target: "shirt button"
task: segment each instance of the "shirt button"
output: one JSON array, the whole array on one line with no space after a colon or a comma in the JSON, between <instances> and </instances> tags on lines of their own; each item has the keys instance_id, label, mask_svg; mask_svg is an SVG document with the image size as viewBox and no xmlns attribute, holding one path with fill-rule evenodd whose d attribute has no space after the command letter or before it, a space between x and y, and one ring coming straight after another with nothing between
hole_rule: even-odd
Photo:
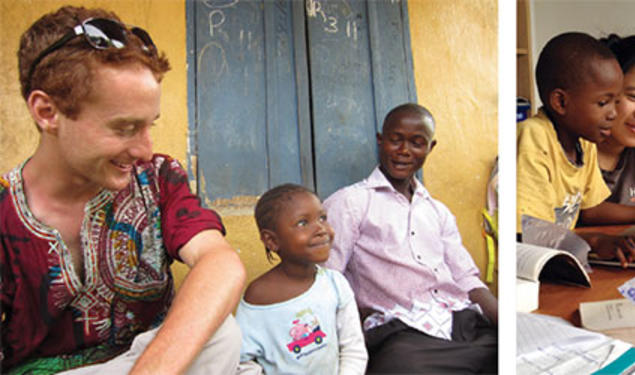
<instances>
[{"instance_id":1,"label":"shirt button","mask_svg":"<svg viewBox=\"0 0 635 375\"><path fill-rule=\"evenodd\" d=\"M421 255L417 254L419 255L416 255L416 259L419 260L421 260Z\"/></svg>"},{"instance_id":2,"label":"shirt button","mask_svg":"<svg viewBox=\"0 0 635 375\"><path fill-rule=\"evenodd\" d=\"M434 268L434 272L438 272L438 269L436 268Z\"/></svg>"},{"instance_id":3,"label":"shirt button","mask_svg":"<svg viewBox=\"0 0 635 375\"><path fill-rule=\"evenodd\" d=\"M413 235L414 237L415 233L414 231L413 231L411 231L411 235Z\"/></svg>"},{"instance_id":4,"label":"shirt button","mask_svg":"<svg viewBox=\"0 0 635 375\"><path fill-rule=\"evenodd\" d=\"M438 289L434 289L434 293L438 293Z\"/></svg>"}]
</instances>

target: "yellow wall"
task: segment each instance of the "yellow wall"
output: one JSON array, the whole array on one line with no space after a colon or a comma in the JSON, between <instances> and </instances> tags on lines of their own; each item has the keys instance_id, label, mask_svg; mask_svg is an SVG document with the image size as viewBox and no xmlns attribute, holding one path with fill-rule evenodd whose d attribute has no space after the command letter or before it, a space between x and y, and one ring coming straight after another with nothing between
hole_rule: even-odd
<instances>
[{"instance_id":1,"label":"yellow wall","mask_svg":"<svg viewBox=\"0 0 635 375\"><path fill-rule=\"evenodd\" d=\"M429 108L435 116L438 124L438 144L425 166L426 184L434 196L446 203L455 214L466 246L472 253L482 271L485 266L485 252L479 210L484 206L485 188L492 162L497 152L497 9L495 0L472 1L410 0L408 4L415 74L419 102ZM42 14L66 4L102 7L116 11L124 21L147 29L160 49L165 51L174 69L164 78L161 118L153 132L155 151L171 154L185 164L187 155L187 84L185 6L182 0L5 0L0 3L0 172L5 172L30 155L37 145L38 135L19 94L16 54L20 34ZM248 270L250 280L269 268L252 217L252 207L248 204L241 209L218 207L228 230L228 239L239 252Z\"/></svg>"},{"instance_id":2,"label":"yellow wall","mask_svg":"<svg viewBox=\"0 0 635 375\"><path fill-rule=\"evenodd\" d=\"M187 80L185 46L186 41L185 18L185 9L183 1L145 0L30 0L2 0L0 6L0 171L4 173L33 153L39 138L37 130L29 115L20 93L16 57L20 36L24 30L45 13L56 10L63 5L81 5L87 7L99 7L115 11L125 22L139 26L149 31L158 47L166 52L173 68L166 76L163 82L161 117L153 131L153 138L156 151L167 153L185 162L186 158L187 130L187 113L186 96Z\"/></svg>"},{"instance_id":3,"label":"yellow wall","mask_svg":"<svg viewBox=\"0 0 635 375\"><path fill-rule=\"evenodd\" d=\"M497 94L498 90L497 51L497 0L470 1L424 0L409 0L408 5L415 80L417 89L418 102L428 108L435 117L437 125L437 145L430 155L424 167L424 181L432 195L446 204L455 215L466 247L483 273L487 262L485 243L481 233L482 221L480 210L485 207L486 186L494 160L497 155Z\"/></svg>"}]
</instances>

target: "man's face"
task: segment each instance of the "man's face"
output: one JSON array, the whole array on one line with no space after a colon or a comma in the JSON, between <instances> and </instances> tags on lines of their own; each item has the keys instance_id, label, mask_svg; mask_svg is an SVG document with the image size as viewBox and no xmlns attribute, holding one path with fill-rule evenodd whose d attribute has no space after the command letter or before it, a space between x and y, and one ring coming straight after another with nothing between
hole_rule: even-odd
<instances>
[{"instance_id":1,"label":"man's face","mask_svg":"<svg viewBox=\"0 0 635 375\"><path fill-rule=\"evenodd\" d=\"M610 59L597 59L592 66L591 78L585 83L574 89L568 90L569 103L564 125L573 133L579 135L586 140L596 143L605 140L609 135L617 115L616 102L622 88L622 73L617 61Z\"/></svg>"},{"instance_id":2,"label":"man's face","mask_svg":"<svg viewBox=\"0 0 635 375\"><path fill-rule=\"evenodd\" d=\"M394 114L384 126L383 130L383 134L378 134L377 138L379 149L380 167L386 177L392 182L408 180L421 168L434 143L430 143L428 133L420 115L405 112Z\"/></svg>"},{"instance_id":3,"label":"man's face","mask_svg":"<svg viewBox=\"0 0 635 375\"><path fill-rule=\"evenodd\" d=\"M77 119L73 120L60 114L57 136L61 160L65 163L73 183L80 185L85 184L116 191L123 189L129 183L133 164L138 160L149 160L152 155L152 142L150 136L150 127L159 116L160 108L160 86L150 70L139 65L131 65L120 67L110 67L101 65L95 69L92 92L82 107Z\"/></svg>"}]
</instances>

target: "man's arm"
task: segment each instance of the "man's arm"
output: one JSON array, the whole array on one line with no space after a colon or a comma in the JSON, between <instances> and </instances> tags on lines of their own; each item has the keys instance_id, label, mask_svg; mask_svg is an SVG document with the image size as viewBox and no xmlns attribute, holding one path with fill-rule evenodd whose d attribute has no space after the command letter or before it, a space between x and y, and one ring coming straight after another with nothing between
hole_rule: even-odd
<instances>
[{"instance_id":1,"label":"man's arm","mask_svg":"<svg viewBox=\"0 0 635 375\"><path fill-rule=\"evenodd\" d=\"M581 211L580 218L581 223L589 225L600 225L623 224L635 224L635 206L629 206L605 201L593 207Z\"/></svg>"},{"instance_id":2,"label":"man's arm","mask_svg":"<svg viewBox=\"0 0 635 375\"><path fill-rule=\"evenodd\" d=\"M246 278L245 270L238 256L218 230L207 230L199 233L190 239L181 249L179 254L183 260L191 269L178 292L163 324L154 340L150 343L129 374L183 374L199 353L203 346L216 331L238 303Z\"/></svg>"},{"instance_id":3,"label":"man's arm","mask_svg":"<svg viewBox=\"0 0 635 375\"><path fill-rule=\"evenodd\" d=\"M493 324L498 325L498 302L489 289L485 288L474 288L469 293L469 298L472 302L476 303L480 306L483 311L484 315L488 317L492 322Z\"/></svg>"}]
</instances>

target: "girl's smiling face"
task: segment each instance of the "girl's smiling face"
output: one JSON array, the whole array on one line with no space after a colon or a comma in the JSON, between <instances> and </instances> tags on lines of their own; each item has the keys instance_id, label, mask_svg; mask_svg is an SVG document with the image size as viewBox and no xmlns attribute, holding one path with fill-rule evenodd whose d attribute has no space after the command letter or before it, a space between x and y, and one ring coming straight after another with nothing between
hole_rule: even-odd
<instances>
[{"instance_id":1,"label":"girl's smiling face","mask_svg":"<svg viewBox=\"0 0 635 375\"><path fill-rule=\"evenodd\" d=\"M617 107L619 117L611 131L611 136L621 144L627 147L635 147L635 65L624 75L624 81L623 92Z\"/></svg>"},{"instance_id":2,"label":"girl's smiling face","mask_svg":"<svg viewBox=\"0 0 635 375\"><path fill-rule=\"evenodd\" d=\"M291 200L283 204L275 224L275 246L273 246L283 262L292 262L298 264L320 263L327 260L334 235L333 230L327 221L326 213L316 195L309 193L300 192L294 194Z\"/></svg>"}]
</instances>

